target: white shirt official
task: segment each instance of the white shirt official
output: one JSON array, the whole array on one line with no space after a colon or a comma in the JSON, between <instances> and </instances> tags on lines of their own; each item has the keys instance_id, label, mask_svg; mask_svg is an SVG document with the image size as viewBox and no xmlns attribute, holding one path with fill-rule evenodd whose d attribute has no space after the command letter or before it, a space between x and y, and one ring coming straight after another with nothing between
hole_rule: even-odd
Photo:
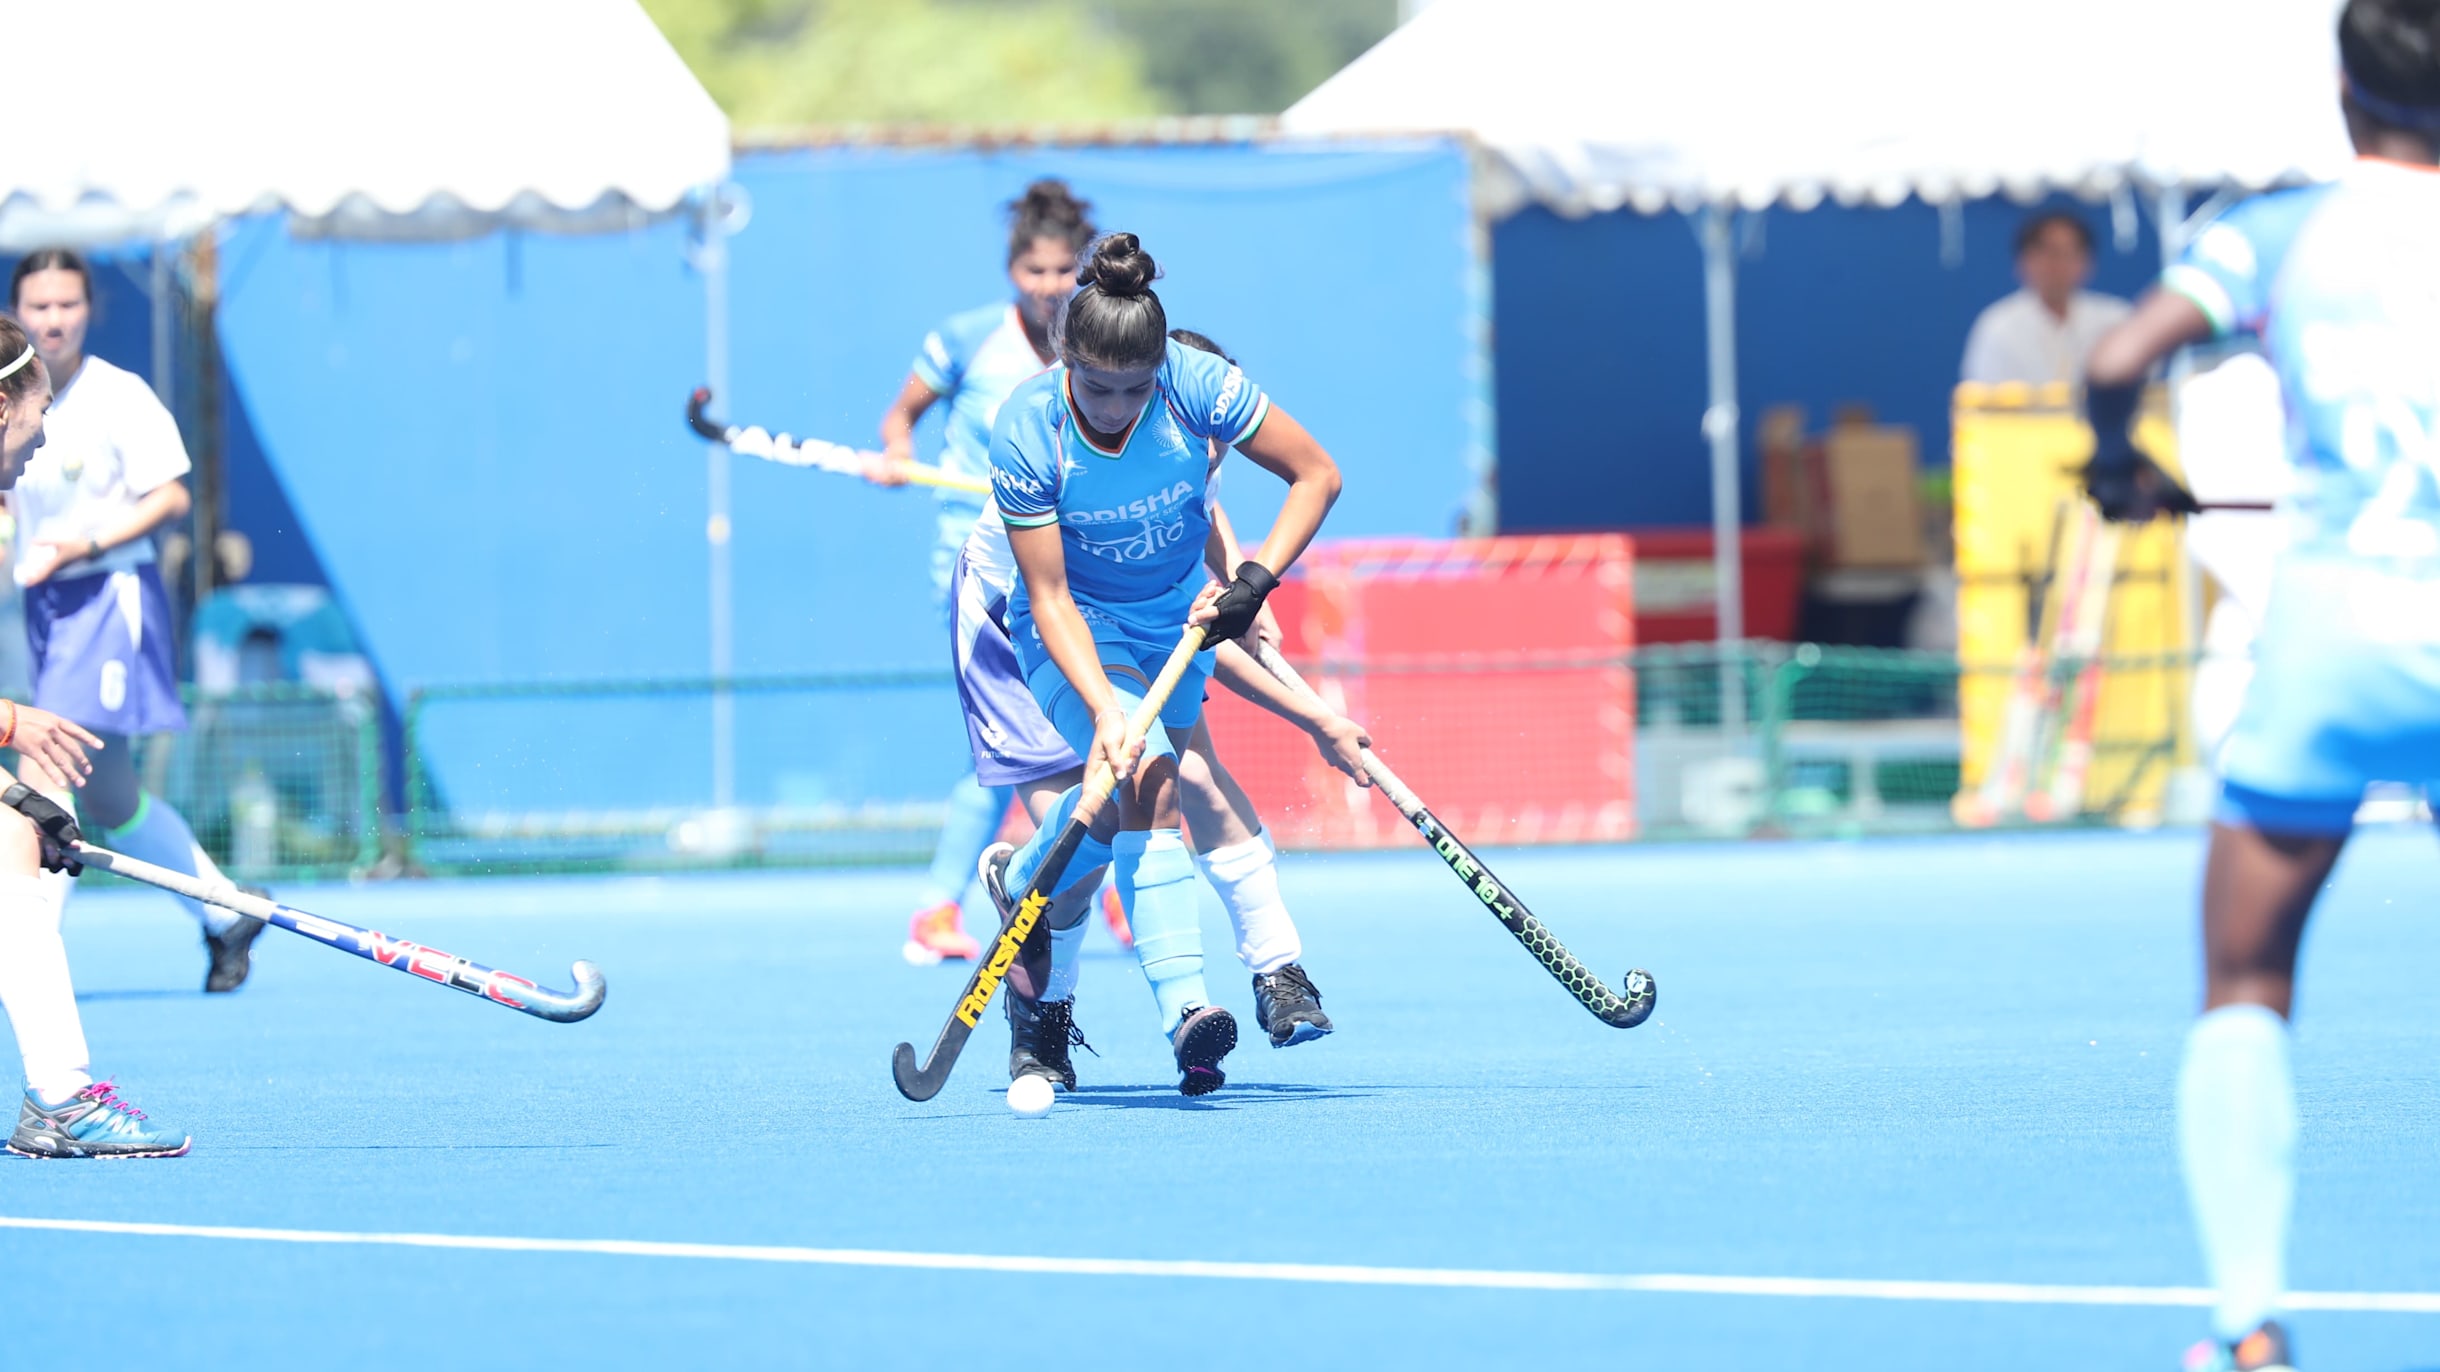
<instances>
[{"instance_id":1,"label":"white shirt official","mask_svg":"<svg viewBox=\"0 0 2440 1372\"><path fill-rule=\"evenodd\" d=\"M173 418L142 378L88 354L72 380L56 395L46 420L45 444L34 454L8 498L21 559L40 539L79 545L123 524L144 495L189 473L192 464ZM106 551L100 558L62 563L59 576L74 577L130 570L156 560L153 539L147 535Z\"/></svg>"},{"instance_id":2,"label":"white shirt official","mask_svg":"<svg viewBox=\"0 0 2440 1372\"><path fill-rule=\"evenodd\" d=\"M2116 297L2080 290L2071 299L2065 320L2053 314L2032 290L2020 289L1983 310L1968 335L1960 379L1972 383L2074 384L2080 380L2087 357L2100 337L2131 314L2131 303Z\"/></svg>"}]
</instances>

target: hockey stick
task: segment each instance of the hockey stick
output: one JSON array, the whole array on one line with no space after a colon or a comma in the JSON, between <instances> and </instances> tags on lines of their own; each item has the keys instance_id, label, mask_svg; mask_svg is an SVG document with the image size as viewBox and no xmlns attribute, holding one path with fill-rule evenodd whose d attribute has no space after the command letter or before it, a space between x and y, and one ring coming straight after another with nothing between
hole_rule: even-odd
<instances>
[{"instance_id":1,"label":"hockey stick","mask_svg":"<svg viewBox=\"0 0 2440 1372\"><path fill-rule=\"evenodd\" d=\"M1630 969L1616 993L1560 943L1464 843L1446 828L1368 746L1361 752L1366 773L1460 880L1561 985L1598 1019L1616 1028L1633 1028L1648 1018L1656 1006L1656 984L1649 971ZM1318 700L1318 696L1272 644L1259 643L1258 660L1264 668L1297 693Z\"/></svg>"},{"instance_id":2,"label":"hockey stick","mask_svg":"<svg viewBox=\"0 0 2440 1372\"><path fill-rule=\"evenodd\" d=\"M2092 543L2088 557L2095 569L2085 582L2083 607L2079 608L2073 638L2061 646L2062 657L2076 666L2063 707L2067 721L2047 785L2025 797L2025 817L2038 822L2072 819L2082 812L2086 782L2094 753L2099 699L2105 673L2103 658L2110 600L2115 584L2121 525L2105 520L2094 520L2088 535Z\"/></svg>"},{"instance_id":3,"label":"hockey stick","mask_svg":"<svg viewBox=\"0 0 2440 1372\"><path fill-rule=\"evenodd\" d=\"M1051 893L1098 812L1116 787L1116 777L1105 767L1097 765L1089 771L1075 811L1045 855L994 941L967 981L959 999L926 1058L918 1065L913 1044L901 1041L894 1050L892 1068L897 1090L910 1101L928 1101L944 1087L964 1046L1047 907ZM1142 738L1159 723L1160 711L1204 644L1203 627L1189 626L1129 721L1129 738Z\"/></svg>"},{"instance_id":4,"label":"hockey stick","mask_svg":"<svg viewBox=\"0 0 2440 1372\"><path fill-rule=\"evenodd\" d=\"M774 435L761 430L720 424L705 414L713 395L707 387L692 392L687 408L687 422L692 430L707 440L724 443L742 455L761 458L788 466L809 468L866 478L884 460L881 455L818 439L799 440L784 432ZM976 494L988 494L990 485L982 479L954 474L933 466L907 462L898 468L910 483Z\"/></svg>"},{"instance_id":5,"label":"hockey stick","mask_svg":"<svg viewBox=\"0 0 2440 1372\"><path fill-rule=\"evenodd\" d=\"M2053 602L2060 571L2060 554L2071 502L2064 496L2056 504L2045 557L2039 577L2028 576L2027 640L2020 654L1991 760L1979 791L1962 799L1957 818L1970 827L1985 827L1997 823L2024 794L2048 663L2045 647L2056 610Z\"/></svg>"},{"instance_id":6,"label":"hockey stick","mask_svg":"<svg viewBox=\"0 0 2440 1372\"><path fill-rule=\"evenodd\" d=\"M530 980L422 945L298 910L223 883L215 884L87 843L78 843L74 855L83 864L269 923L357 956L553 1022L571 1023L591 1017L602 1005L607 992L604 977L592 962L579 960L571 968L577 987L572 994L542 988Z\"/></svg>"}]
</instances>

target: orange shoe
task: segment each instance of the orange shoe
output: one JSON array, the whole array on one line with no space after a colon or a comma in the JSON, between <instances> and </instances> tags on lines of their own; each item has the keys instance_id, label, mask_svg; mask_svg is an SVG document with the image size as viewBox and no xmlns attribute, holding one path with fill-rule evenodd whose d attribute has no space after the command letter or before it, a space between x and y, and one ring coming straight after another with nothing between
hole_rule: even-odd
<instances>
[{"instance_id":1,"label":"orange shoe","mask_svg":"<svg viewBox=\"0 0 2440 1372\"><path fill-rule=\"evenodd\" d=\"M910 921L909 938L902 952L907 961L917 965L934 964L946 959L973 960L979 955L980 946L962 927L962 908L953 900L915 912Z\"/></svg>"},{"instance_id":2,"label":"orange shoe","mask_svg":"<svg viewBox=\"0 0 2440 1372\"><path fill-rule=\"evenodd\" d=\"M1101 900L1105 922L1113 938L1123 948L1133 948L1134 941L1131 929L1115 886L1106 884L1101 889Z\"/></svg>"}]
</instances>

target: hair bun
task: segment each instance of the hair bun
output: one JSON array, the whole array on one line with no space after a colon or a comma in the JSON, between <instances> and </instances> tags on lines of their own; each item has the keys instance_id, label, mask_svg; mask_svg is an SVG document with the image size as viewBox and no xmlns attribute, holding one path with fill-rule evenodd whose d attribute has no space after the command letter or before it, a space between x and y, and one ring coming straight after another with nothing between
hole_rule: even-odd
<instances>
[{"instance_id":1,"label":"hair bun","mask_svg":"<svg viewBox=\"0 0 2440 1372\"><path fill-rule=\"evenodd\" d=\"M1091 258L1083 274L1086 280L1107 295L1122 298L1142 296L1160 273L1155 260L1142 247L1136 235L1126 232L1115 232L1103 237L1093 246Z\"/></svg>"}]
</instances>

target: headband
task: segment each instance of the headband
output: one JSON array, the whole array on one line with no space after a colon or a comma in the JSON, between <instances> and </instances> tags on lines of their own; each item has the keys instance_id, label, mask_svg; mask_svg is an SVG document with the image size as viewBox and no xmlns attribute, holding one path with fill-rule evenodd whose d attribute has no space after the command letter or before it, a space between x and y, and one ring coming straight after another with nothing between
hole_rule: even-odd
<instances>
[{"instance_id":1,"label":"headband","mask_svg":"<svg viewBox=\"0 0 2440 1372\"><path fill-rule=\"evenodd\" d=\"M2440 135L2440 108L2402 104L2370 93L2351 74L2345 80L2347 94L2363 112L2387 124L2428 135Z\"/></svg>"},{"instance_id":2,"label":"headband","mask_svg":"<svg viewBox=\"0 0 2440 1372\"><path fill-rule=\"evenodd\" d=\"M22 354L4 366L0 366L0 379L5 379L22 369L32 361L36 355L36 351L30 341Z\"/></svg>"}]
</instances>

